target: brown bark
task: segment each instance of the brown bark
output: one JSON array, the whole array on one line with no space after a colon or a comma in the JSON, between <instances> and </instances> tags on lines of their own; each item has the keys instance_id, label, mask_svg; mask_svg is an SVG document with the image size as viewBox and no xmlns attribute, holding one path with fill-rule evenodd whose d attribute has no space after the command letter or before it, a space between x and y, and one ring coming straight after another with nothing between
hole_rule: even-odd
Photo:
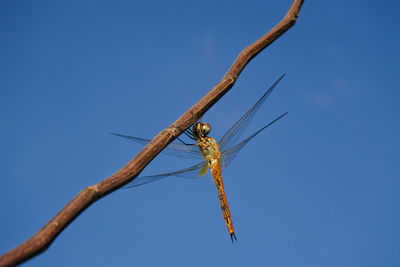
<instances>
[{"instance_id":1,"label":"brown bark","mask_svg":"<svg viewBox=\"0 0 400 267\"><path fill-rule=\"evenodd\" d=\"M41 229L25 242L13 249L7 252L0 257L0 266L11 266L16 265L25 261L44 251L62 231L65 228L82 212L94 202L130 182L144 169L161 150L176 138L194 123L231 88L244 68L250 61L254 57L284 33L295 24L300 10L304 0L294 0L289 10L283 20L271 30L254 43L244 49L239 55L221 81L198 102L185 112L182 116L166 129L161 132L130 161L127 164L114 174L100 182L84 189L77 195L54 217Z\"/></svg>"}]
</instances>

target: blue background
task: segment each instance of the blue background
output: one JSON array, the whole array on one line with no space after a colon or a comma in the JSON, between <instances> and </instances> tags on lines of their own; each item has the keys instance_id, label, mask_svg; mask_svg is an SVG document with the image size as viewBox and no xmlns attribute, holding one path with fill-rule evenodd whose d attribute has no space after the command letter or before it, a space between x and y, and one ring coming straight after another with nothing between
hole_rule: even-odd
<instances>
[{"instance_id":1,"label":"blue background","mask_svg":"<svg viewBox=\"0 0 400 267\"><path fill-rule=\"evenodd\" d=\"M243 139L283 112L290 112L287 116L246 146L223 174L225 186L238 241L231 244L221 213L215 187L209 175L196 181L173 178L129 190L119 190L92 205L60 235L46 252L28 262L25 266L399 266L400 262L399 91L399 45L398 1L305 1L296 25L248 65L232 90L203 117L213 126L212 135L218 139L261 95L283 72L287 75L257 114ZM220 80L241 50L264 34L283 18L292 1L247 1L30 1L0 1L0 8L0 197L0 253L5 252L28 238L38 230L84 187L94 184L114 173L141 150L138 145L107 133L115 132L151 138L173 122ZM160 155L145 169L144 174L153 174L183 168L197 162Z\"/></svg>"}]
</instances>

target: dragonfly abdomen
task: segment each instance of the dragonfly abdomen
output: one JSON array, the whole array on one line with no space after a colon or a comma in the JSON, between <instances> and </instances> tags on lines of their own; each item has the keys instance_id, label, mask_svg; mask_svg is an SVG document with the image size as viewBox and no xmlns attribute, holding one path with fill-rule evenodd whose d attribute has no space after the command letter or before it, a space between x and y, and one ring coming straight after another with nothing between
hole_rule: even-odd
<instances>
[{"instance_id":1,"label":"dragonfly abdomen","mask_svg":"<svg viewBox=\"0 0 400 267\"><path fill-rule=\"evenodd\" d=\"M218 195L219 200L224 219L231 237L232 243L234 237L236 241L236 236L234 232L234 229L229 208L224 190L221 173L221 169L218 161L212 165L211 169L211 173L213 177L217 187Z\"/></svg>"}]
</instances>

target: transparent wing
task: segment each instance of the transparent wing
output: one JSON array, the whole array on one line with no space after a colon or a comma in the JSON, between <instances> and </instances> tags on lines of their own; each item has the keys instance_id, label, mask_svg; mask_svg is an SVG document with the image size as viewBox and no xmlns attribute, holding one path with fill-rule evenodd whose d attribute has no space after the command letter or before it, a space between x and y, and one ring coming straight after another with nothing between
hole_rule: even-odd
<instances>
[{"instance_id":1,"label":"transparent wing","mask_svg":"<svg viewBox=\"0 0 400 267\"><path fill-rule=\"evenodd\" d=\"M138 177L130 183L125 186L124 188L128 188L135 187L152 182L168 177L173 176L185 178L198 178L202 177L205 173L201 174L200 171L206 166L206 162L203 162L182 170L161 174L149 176L144 176Z\"/></svg>"},{"instance_id":2,"label":"transparent wing","mask_svg":"<svg viewBox=\"0 0 400 267\"><path fill-rule=\"evenodd\" d=\"M242 141L229 149L221 153L221 171L223 171L230 163L236 156L243 147L251 140L257 135L265 129L270 126L274 123L276 122L287 114L287 112L286 112L259 130L252 135Z\"/></svg>"},{"instance_id":3,"label":"transparent wing","mask_svg":"<svg viewBox=\"0 0 400 267\"><path fill-rule=\"evenodd\" d=\"M221 150L226 150L233 146L238 139L243 133L248 126L251 121L254 117L259 108L265 100L285 75L284 73L264 94L238 121L229 129L221 139L219 143L218 143Z\"/></svg>"},{"instance_id":4,"label":"transparent wing","mask_svg":"<svg viewBox=\"0 0 400 267\"><path fill-rule=\"evenodd\" d=\"M162 153L173 156L183 158L198 159L202 157L201 152L198 146L196 145L186 145L182 143L171 142L161 153ZM113 133L111 133L111 134L128 139L137 143L144 146L148 144L148 143L152 140L143 138L125 135Z\"/></svg>"}]
</instances>

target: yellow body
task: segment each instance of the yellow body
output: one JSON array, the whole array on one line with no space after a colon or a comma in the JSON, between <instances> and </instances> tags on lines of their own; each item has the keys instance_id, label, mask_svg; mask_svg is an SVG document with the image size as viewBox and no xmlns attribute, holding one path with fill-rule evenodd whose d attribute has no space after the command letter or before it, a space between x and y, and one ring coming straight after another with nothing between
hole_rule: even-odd
<instances>
[{"instance_id":1,"label":"yellow body","mask_svg":"<svg viewBox=\"0 0 400 267\"><path fill-rule=\"evenodd\" d=\"M220 154L219 147L217 143L213 138L209 137L198 137L197 141L200 148L203 156L207 163L207 165L211 172L211 174L217 186L218 194L219 199L223 216L232 240L233 242L233 237L236 239L232 220L225 194L221 173L220 160ZM205 173L206 169L201 172Z\"/></svg>"}]
</instances>

